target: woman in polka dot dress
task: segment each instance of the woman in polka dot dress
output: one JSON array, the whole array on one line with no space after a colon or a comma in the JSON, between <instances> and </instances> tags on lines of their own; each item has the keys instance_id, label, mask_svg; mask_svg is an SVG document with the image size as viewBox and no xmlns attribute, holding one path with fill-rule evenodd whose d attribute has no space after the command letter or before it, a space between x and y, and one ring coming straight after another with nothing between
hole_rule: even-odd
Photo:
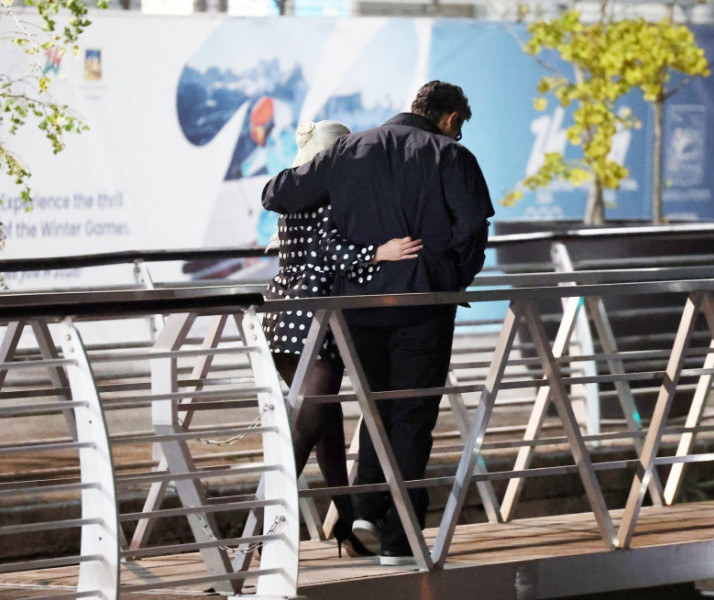
<instances>
[{"instance_id":1,"label":"woman in polka dot dress","mask_svg":"<svg viewBox=\"0 0 714 600\"><path fill-rule=\"evenodd\" d=\"M394 239L378 247L355 244L342 239L331 225L329 204L307 212L280 216L278 231L279 255L279 271L268 287L266 298L283 299L329 296L336 272L342 272L349 278L360 282L369 280L376 275L382 260L414 259L421 248L421 241L408 238ZM318 462L328 487L348 485L342 409L340 403L317 404L303 403L293 435L297 473L301 473L314 447ZM263 326L277 369L287 384L291 385L313 316L313 311L288 310L264 315ZM305 395L333 395L339 392L343 375L343 366L333 336L328 332L315 364L307 376ZM292 167L305 163L320 151L327 148L339 137L351 133L347 127L334 121L300 124L297 133L298 152ZM339 515L334 531L340 557L343 544L349 556L374 554L363 546L351 531L354 512L350 496L340 495L333 499Z\"/></svg>"}]
</instances>

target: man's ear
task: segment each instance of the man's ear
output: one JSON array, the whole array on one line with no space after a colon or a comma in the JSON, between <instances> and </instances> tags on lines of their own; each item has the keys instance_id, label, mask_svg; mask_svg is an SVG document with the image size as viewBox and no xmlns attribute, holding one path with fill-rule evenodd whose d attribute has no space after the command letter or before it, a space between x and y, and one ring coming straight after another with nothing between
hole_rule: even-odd
<instances>
[{"instance_id":1,"label":"man's ear","mask_svg":"<svg viewBox=\"0 0 714 600\"><path fill-rule=\"evenodd\" d=\"M461 129L463 122L459 112L455 111L450 113L443 113L438 125L439 128L442 133L458 141L461 139Z\"/></svg>"},{"instance_id":2,"label":"man's ear","mask_svg":"<svg viewBox=\"0 0 714 600\"><path fill-rule=\"evenodd\" d=\"M450 113L444 112L441 117L437 125L441 132L447 136L451 136L460 129L460 116L458 112L454 112Z\"/></svg>"},{"instance_id":3,"label":"man's ear","mask_svg":"<svg viewBox=\"0 0 714 600\"><path fill-rule=\"evenodd\" d=\"M459 113L455 111L449 114L447 118L447 122L450 128L456 131L460 130L461 126L461 117Z\"/></svg>"},{"instance_id":4,"label":"man's ear","mask_svg":"<svg viewBox=\"0 0 714 600\"><path fill-rule=\"evenodd\" d=\"M447 113L442 113L442 114L439 120L436 124L442 133L445 133L445 131L448 126L448 120L451 116Z\"/></svg>"}]
</instances>

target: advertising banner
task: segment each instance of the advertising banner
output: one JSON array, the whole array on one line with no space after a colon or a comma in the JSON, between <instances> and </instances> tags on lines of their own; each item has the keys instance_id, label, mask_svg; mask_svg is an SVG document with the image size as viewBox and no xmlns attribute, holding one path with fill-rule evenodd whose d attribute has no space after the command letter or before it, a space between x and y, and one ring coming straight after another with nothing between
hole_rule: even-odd
<instances>
[{"instance_id":1,"label":"advertising banner","mask_svg":"<svg viewBox=\"0 0 714 600\"><path fill-rule=\"evenodd\" d=\"M91 130L68 138L67 150L55 156L39 131L30 126L8 143L31 166L34 209L27 213L11 181L0 179L0 215L7 239L1 258L42 257L128 250L264 246L275 229L276 217L261 209L260 192L268 178L291 164L296 151L294 136L298 122L333 118L356 130L377 126L396 113L408 110L418 87L434 78L462 85L470 101L474 117L464 126L462 142L478 157L495 201L498 219L582 218L587 192L561 184L530 194L511 209L497 203L518 181L538 167L545 151L566 149L564 132L569 116L553 99L543 113L533 108L538 80L548 71L519 47L526 36L523 25L455 19L338 18L233 18L217 15L175 17L93 12L93 23L81 38L79 57L47 55L45 70L51 77L54 96L84 117ZM713 219L714 171L705 167L714 137L714 78L690 82L668 101L665 122L665 214L674 218ZM607 218L648 218L651 190L652 136L651 107L633 93L622 102L643 121L642 129L620 132L613 152L631 172L620 190L608 194ZM165 281L268 276L276 265L269 259L152 264L153 277ZM127 283L132 280L130 265L105 268L4 275L10 289ZM0 61L2 73L19 74L27 67L22 51L3 51ZM696 28L697 40L714 56L714 34L710 28ZM4 19L0 29L13 27Z\"/></svg>"}]
</instances>

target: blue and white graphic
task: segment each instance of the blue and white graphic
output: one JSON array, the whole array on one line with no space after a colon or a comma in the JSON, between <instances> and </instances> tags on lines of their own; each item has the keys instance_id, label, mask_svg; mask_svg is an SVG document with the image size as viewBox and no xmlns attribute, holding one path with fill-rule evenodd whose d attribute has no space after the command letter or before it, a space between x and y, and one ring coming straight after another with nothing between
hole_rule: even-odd
<instances>
[{"instance_id":1,"label":"blue and white graphic","mask_svg":"<svg viewBox=\"0 0 714 600\"><path fill-rule=\"evenodd\" d=\"M587 192L562 183L529 194L512 209L497 202L539 164L545 151L563 148L563 133L573 116L553 99L542 113L532 107L539 79L549 71L522 50L519 41L527 38L523 25L462 19L356 18L232 18L224 15L150 18L99 11L82 39L78 59L47 57L55 99L81 113L91 128L80 136L69 136L67 150L55 156L40 132L29 127L13 140L13 149L31 165L35 210L26 214L13 182L0 179L0 218L7 234L6 259L142 249L262 246L275 228L275 216L263 211L259 196L267 179L294 161L296 124L309 120L334 119L357 131L378 125L397 113L408 109L418 87L433 78L460 84L469 98L474 117L464 126L462 143L476 154L488 182L497 212L494 220L567 218L582 219ZM714 220L714 169L708 168L714 137L714 76L685 83L673 76L671 88L679 90L665 102L663 212L668 219ZM620 189L608 193L607 219L649 218L653 156L653 110L636 92L621 101L642 121L642 128L619 132L612 152L630 171ZM270 260L255 259L228 264L156 264L151 272L167 281L188 278L265 276ZM27 55L19 49L0 56L1 71L10 77L26 72ZM133 275L114 271L104 280L91 279L97 271L79 271L75 280L81 285L124 282ZM714 27L691 27L710 60L714 57ZM12 288L58 284L60 270L33 280L6 279ZM542 57L563 73L569 66L553 55ZM101 78L95 65L87 72L91 57L101 57ZM566 145L566 156L577 157L579 149ZM9 23L1 22L0 31L8 35Z\"/></svg>"},{"instance_id":2,"label":"blue and white graphic","mask_svg":"<svg viewBox=\"0 0 714 600\"><path fill-rule=\"evenodd\" d=\"M265 246L277 226L277 215L263 210L260 204L260 193L267 179L291 165L297 150L294 139L296 127L302 121L328 119L344 122L354 131L377 126L396 113L408 108L408 101L422 80L428 54L427 38L419 34L423 27L417 21L376 19L365 21L355 26L355 21L327 20L312 21L304 28L272 22L268 29L238 19L224 22L188 62L179 80L177 91L177 110L182 130L189 141L198 146L207 146L222 129L230 128L236 132L236 141L232 156L228 157L223 187L211 208L212 213L204 237L205 246ZM248 259L240 261L186 264L184 270L195 278L223 277L235 272L238 277L256 276L261 272L275 268L270 259ZM395 65L393 76L384 78L385 72L375 65L389 66L390 60Z\"/></svg>"}]
</instances>

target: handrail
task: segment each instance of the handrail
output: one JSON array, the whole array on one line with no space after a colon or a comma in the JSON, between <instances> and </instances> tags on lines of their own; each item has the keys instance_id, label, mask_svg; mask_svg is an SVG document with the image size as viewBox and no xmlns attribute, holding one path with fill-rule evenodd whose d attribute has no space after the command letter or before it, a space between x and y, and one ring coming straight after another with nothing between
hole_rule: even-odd
<instances>
[{"instance_id":1,"label":"handrail","mask_svg":"<svg viewBox=\"0 0 714 600\"><path fill-rule=\"evenodd\" d=\"M563 242L589 238L665 237L670 236L677 237L698 236L704 233L714 234L714 223L693 223L666 225L652 225L609 227L579 227L575 226L571 229L556 231L547 231L489 236L489 245L497 246L515 244L521 244L525 242L552 241Z\"/></svg>"},{"instance_id":2,"label":"handrail","mask_svg":"<svg viewBox=\"0 0 714 600\"><path fill-rule=\"evenodd\" d=\"M224 247L216 248L141 250L121 251L89 254L34 258L0 259L0 273L54 269L64 269L121 264L129 264L137 261L152 262L185 261L200 259L239 258L252 258L278 255L276 249L267 250L262 247ZM495 248L532 242L551 241L570 241L587 238L665 237L670 236L678 237L699 236L703 234L714 234L714 223L694 223L651 226L609 227L587 228L575 226L571 229L560 231L547 231L516 234L490 235L488 244L489 248Z\"/></svg>"},{"instance_id":3,"label":"handrail","mask_svg":"<svg viewBox=\"0 0 714 600\"><path fill-rule=\"evenodd\" d=\"M414 293L279 300L266 300L250 286L224 285L181 287L166 287L149 290L141 289L112 289L48 292L8 292L1 295L0 320L26 318L31 316L61 318L69 314L79 317L125 316L179 310L187 310L206 313L213 311L230 311L237 306L265 306L265 310L289 310L294 307L308 310L318 308L364 308L442 304L456 304L532 298L565 298L583 295L599 295L604 296L641 293L679 293L714 288L714 267L698 267L591 271L549 272L519 275L478 276L473 287L461 292ZM576 288L562 283L578 284Z\"/></svg>"},{"instance_id":4,"label":"handrail","mask_svg":"<svg viewBox=\"0 0 714 600\"><path fill-rule=\"evenodd\" d=\"M260 306L263 302L263 296L244 286L225 285L209 287L173 287L148 290L144 289L107 289L88 291L34 292L3 293L0 308L0 319L15 319L37 317L61 319L68 315L80 317L124 316L153 314L165 311L185 310L199 312L231 312L238 307Z\"/></svg>"},{"instance_id":5,"label":"handrail","mask_svg":"<svg viewBox=\"0 0 714 600\"><path fill-rule=\"evenodd\" d=\"M10 259L0 260L0 272L9 272L43 270L50 269L63 269L133 263L137 261L154 262L183 261L214 258L239 258L260 257L277 255L277 250L267 250L261 247L238 248L204 248L187 250L183 249L143 250L122 251L79 255L72 255L49 257Z\"/></svg>"}]
</instances>

